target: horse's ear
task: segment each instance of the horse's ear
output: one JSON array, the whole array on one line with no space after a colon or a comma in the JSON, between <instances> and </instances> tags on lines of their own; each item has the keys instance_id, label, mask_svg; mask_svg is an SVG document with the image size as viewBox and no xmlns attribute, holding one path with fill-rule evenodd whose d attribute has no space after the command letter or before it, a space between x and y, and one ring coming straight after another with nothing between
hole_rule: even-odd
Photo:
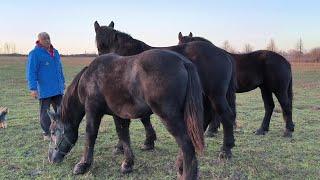
<instances>
[{"instance_id":1,"label":"horse's ear","mask_svg":"<svg viewBox=\"0 0 320 180\"><path fill-rule=\"evenodd\" d=\"M193 37L193 35L191 31L189 34L189 37Z\"/></svg>"},{"instance_id":2,"label":"horse's ear","mask_svg":"<svg viewBox=\"0 0 320 180\"><path fill-rule=\"evenodd\" d=\"M97 31L100 27L99 23L98 23L96 20L94 24L95 32L97 32Z\"/></svg>"},{"instance_id":3,"label":"horse's ear","mask_svg":"<svg viewBox=\"0 0 320 180\"><path fill-rule=\"evenodd\" d=\"M115 22L111 21L108 27L112 28L113 30L114 28L114 23Z\"/></svg>"},{"instance_id":4,"label":"horse's ear","mask_svg":"<svg viewBox=\"0 0 320 180\"><path fill-rule=\"evenodd\" d=\"M183 36L181 32L179 32L178 36L179 40L181 40Z\"/></svg>"},{"instance_id":5,"label":"horse's ear","mask_svg":"<svg viewBox=\"0 0 320 180\"><path fill-rule=\"evenodd\" d=\"M47 113L49 117L52 122L55 121L56 121L55 114L54 112L50 111L50 108L49 110L48 108Z\"/></svg>"}]
</instances>

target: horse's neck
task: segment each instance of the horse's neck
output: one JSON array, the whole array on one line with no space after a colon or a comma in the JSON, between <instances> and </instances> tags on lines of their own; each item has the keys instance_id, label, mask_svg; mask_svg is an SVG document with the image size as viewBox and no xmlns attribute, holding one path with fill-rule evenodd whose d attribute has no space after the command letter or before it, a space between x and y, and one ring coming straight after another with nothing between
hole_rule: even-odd
<instances>
[{"instance_id":1,"label":"horse's neck","mask_svg":"<svg viewBox=\"0 0 320 180\"><path fill-rule=\"evenodd\" d=\"M67 124L71 125L72 128L78 128L79 125L81 121L85 114L85 112L84 105L82 105L77 97L72 97L67 100L69 101L65 103L67 104L63 104L62 107L64 113L61 115L63 116L62 119L63 119L65 124Z\"/></svg>"},{"instance_id":2,"label":"horse's neck","mask_svg":"<svg viewBox=\"0 0 320 180\"><path fill-rule=\"evenodd\" d=\"M135 55L143 52L147 50L152 49L152 47L143 42L136 39L132 39L128 42L124 43L123 44L120 49L120 50L121 51L116 53L123 56L126 56Z\"/></svg>"},{"instance_id":3,"label":"horse's neck","mask_svg":"<svg viewBox=\"0 0 320 180\"><path fill-rule=\"evenodd\" d=\"M136 39L132 39L131 46L130 48L126 47L127 52L120 54L121 55L125 56L138 54L143 52L147 50L154 49L162 49L174 51L180 53L184 52L183 51L183 48L180 46L179 45L166 47L154 47L147 44L141 41ZM132 46L133 45L135 46Z\"/></svg>"},{"instance_id":4,"label":"horse's neck","mask_svg":"<svg viewBox=\"0 0 320 180\"><path fill-rule=\"evenodd\" d=\"M152 47L145 43L141 41L139 41L140 47L141 47L143 51L149 50L155 48L153 47Z\"/></svg>"}]
</instances>

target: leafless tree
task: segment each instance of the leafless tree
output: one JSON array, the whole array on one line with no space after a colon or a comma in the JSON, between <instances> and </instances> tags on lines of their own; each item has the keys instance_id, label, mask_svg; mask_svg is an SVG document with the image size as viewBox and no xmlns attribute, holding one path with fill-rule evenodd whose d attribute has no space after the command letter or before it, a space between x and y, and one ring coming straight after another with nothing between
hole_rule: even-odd
<instances>
[{"instance_id":1,"label":"leafless tree","mask_svg":"<svg viewBox=\"0 0 320 180\"><path fill-rule=\"evenodd\" d=\"M274 39L270 39L270 42L268 44L266 49L270 51L277 52L277 49Z\"/></svg>"},{"instance_id":2,"label":"leafless tree","mask_svg":"<svg viewBox=\"0 0 320 180\"><path fill-rule=\"evenodd\" d=\"M297 43L296 48L299 53L298 56L298 60L301 61L301 57L303 54L303 47L304 49L303 45L302 38L300 38Z\"/></svg>"},{"instance_id":3,"label":"leafless tree","mask_svg":"<svg viewBox=\"0 0 320 180\"><path fill-rule=\"evenodd\" d=\"M244 45L244 50L243 48L244 53L249 53L253 51L253 46L252 46L248 43Z\"/></svg>"},{"instance_id":4,"label":"leafless tree","mask_svg":"<svg viewBox=\"0 0 320 180\"><path fill-rule=\"evenodd\" d=\"M320 62L320 47L316 47L318 48L313 48L309 53L313 61L318 62Z\"/></svg>"},{"instance_id":5,"label":"leafless tree","mask_svg":"<svg viewBox=\"0 0 320 180\"><path fill-rule=\"evenodd\" d=\"M4 46L3 48L4 50L4 54L9 54L10 52L10 47L9 43L5 42L7 43L4 43L3 47Z\"/></svg>"},{"instance_id":6,"label":"leafless tree","mask_svg":"<svg viewBox=\"0 0 320 180\"><path fill-rule=\"evenodd\" d=\"M223 47L222 48L227 51L229 51L230 47L230 44L228 40L225 40L223 43Z\"/></svg>"},{"instance_id":7,"label":"leafless tree","mask_svg":"<svg viewBox=\"0 0 320 180\"><path fill-rule=\"evenodd\" d=\"M223 49L231 53L235 53L236 51L235 50L229 42L228 40L227 40L223 42L222 49Z\"/></svg>"},{"instance_id":8,"label":"leafless tree","mask_svg":"<svg viewBox=\"0 0 320 180\"><path fill-rule=\"evenodd\" d=\"M17 53L16 45L14 43L10 43L6 42L2 45L0 43L0 53L3 54L8 54Z\"/></svg>"},{"instance_id":9,"label":"leafless tree","mask_svg":"<svg viewBox=\"0 0 320 180\"><path fill-rule=\"evenodd\" d=\"M303 50L304 50L302 39L300 38L297 43L296 48L299 52L301 54L303 54Z\"/></svg>"}]
</instances>

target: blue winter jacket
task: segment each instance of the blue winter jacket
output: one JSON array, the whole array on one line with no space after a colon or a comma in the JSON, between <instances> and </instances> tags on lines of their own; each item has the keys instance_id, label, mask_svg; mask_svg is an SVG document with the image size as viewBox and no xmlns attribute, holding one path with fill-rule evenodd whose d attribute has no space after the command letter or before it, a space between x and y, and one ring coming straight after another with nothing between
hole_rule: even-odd
<instances>
[{"instance_id":1,"label":"blue winter jacket","mask_svg":"<svg viewBox=\"0 0 320 180\"><path fill-rule=\"evenodd\" d=\"M59 53L55 48L54 51L54 55L55 56L51 57L48 51L42 47L37 46L29 53L26 68L26 78L28 82L28 86L29 90L37 90L40 99L51 97L57 95L62 95L64 91L64 85L65 81L63 73L63 69Z\"/></svg>"}]
</instances>

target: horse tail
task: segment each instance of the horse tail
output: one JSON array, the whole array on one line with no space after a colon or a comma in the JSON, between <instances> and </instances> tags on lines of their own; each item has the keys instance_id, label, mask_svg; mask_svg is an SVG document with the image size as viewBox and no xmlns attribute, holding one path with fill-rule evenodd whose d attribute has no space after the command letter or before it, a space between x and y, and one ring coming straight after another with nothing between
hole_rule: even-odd
<instances>
[{"instance_id":1,"label":"horse tail","mask_svg":"<svg viewBox=\"0 0 320 180\"><path fill-rule=\"evenodd\" d=\"M236 90L237 86L236 71L236 67L235 60L229 55L232 62L232 74L228 89L227 91L226 98L231 109L234 117L233 120L234 120L233 125L236 125L236 117L235 119L236 113Z\"/></svg>"},{"instance_id":2,"label":"horse tail","mask_svg":"<svg viewBox=\"0 0 320 180\"><path fill-rule=\"evenodd\" d=\"M189 63L184 63L185 67L188 73L188 77L186 97L185 102L184 115L184 119L187 126L187 131L190 138L194 146L196 151L198 154L202 154L204 149L204 141L203 118L203 93L201 84L196 67L193 64Z\"/></svg>"}]
</instances>

